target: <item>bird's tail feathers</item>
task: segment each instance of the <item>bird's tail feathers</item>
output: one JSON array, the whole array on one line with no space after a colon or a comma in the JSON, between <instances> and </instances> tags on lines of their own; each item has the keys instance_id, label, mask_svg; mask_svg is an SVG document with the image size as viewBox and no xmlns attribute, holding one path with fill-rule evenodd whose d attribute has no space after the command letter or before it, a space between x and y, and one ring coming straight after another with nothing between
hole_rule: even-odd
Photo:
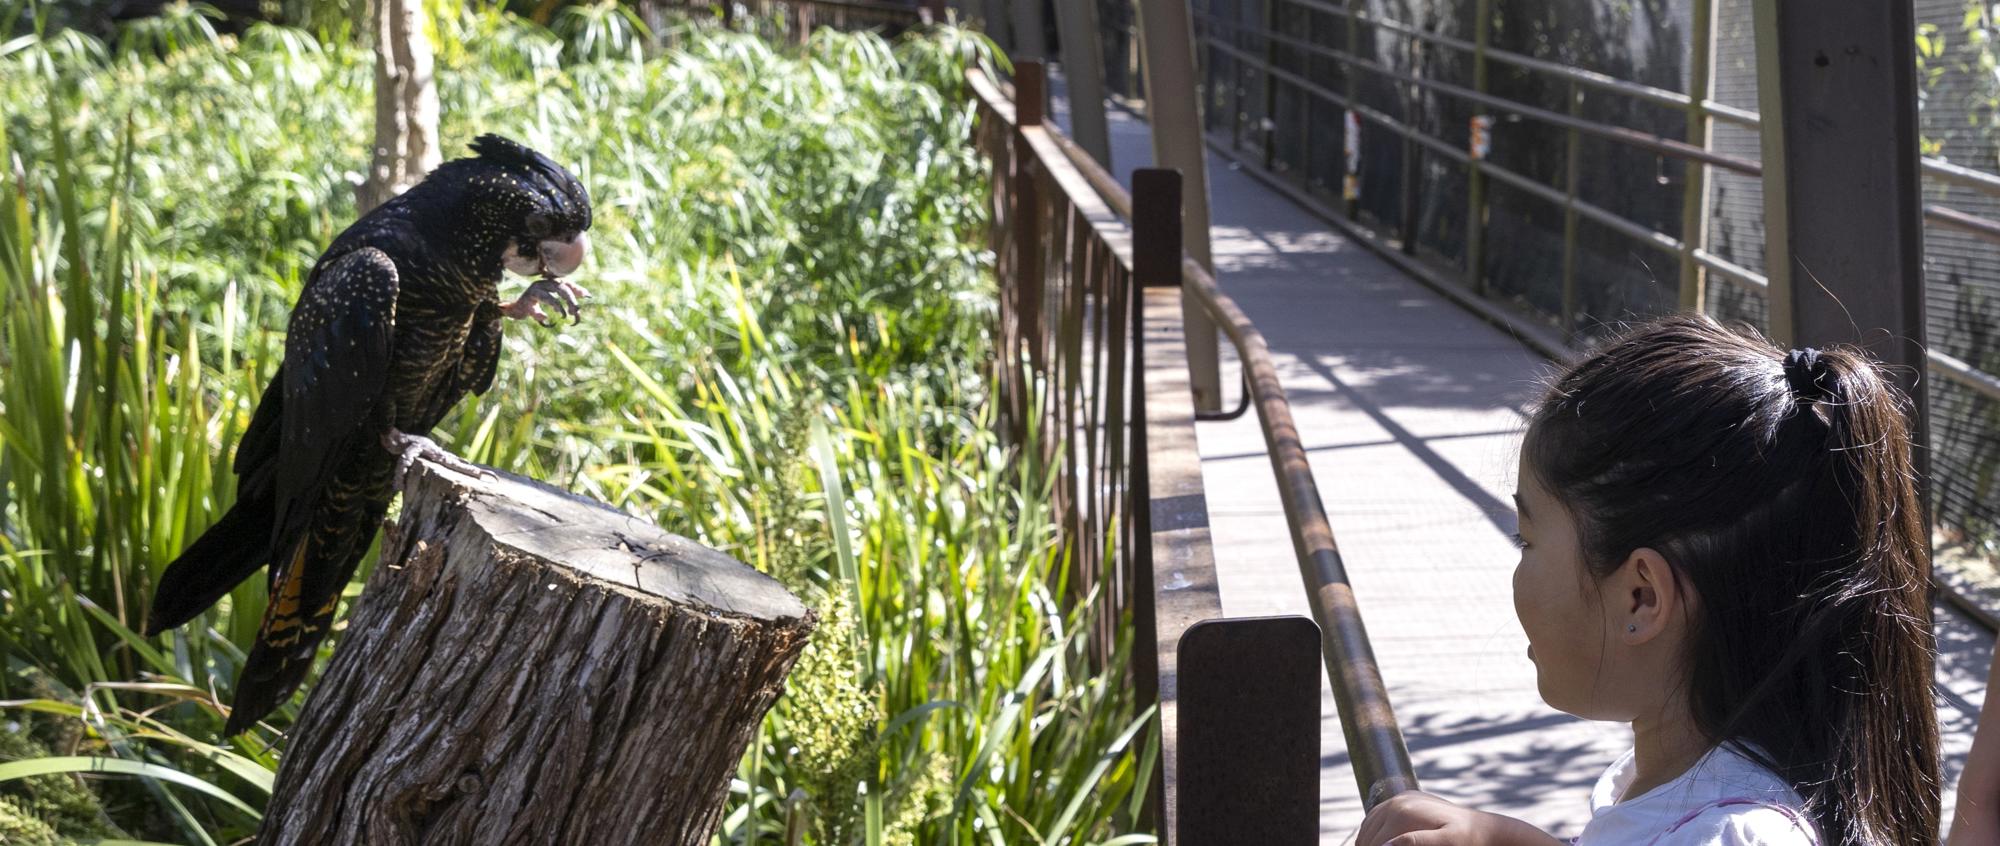
<instances>
[{"instance_id":1,"label":"bird's tail feathers","mask_svg":"<svg viewBox=\"0 0 2000 846\"><path fill-rule=\"evenodd\" d=\"M295 543L288 559L279 565L258 637L239 674L224 736L232 736L246 730L282 705L302 683L311 668L318 646L330 629L340 594L337 588L319 602L307 582L308 559L314 545L310 533Z\"/></svg>"},{"instance_id":2,"label":"bird's tail feathers","mask_svg":"<svg viewBox=\"0 0 2000 846\"><path fill-rule=\"evenodd\" d=\"M156 584L145 633L149 637L182 625L197 616L268 562L274 513L269 499L240 500L163 571Z\"/></svg>"}]
</instances>

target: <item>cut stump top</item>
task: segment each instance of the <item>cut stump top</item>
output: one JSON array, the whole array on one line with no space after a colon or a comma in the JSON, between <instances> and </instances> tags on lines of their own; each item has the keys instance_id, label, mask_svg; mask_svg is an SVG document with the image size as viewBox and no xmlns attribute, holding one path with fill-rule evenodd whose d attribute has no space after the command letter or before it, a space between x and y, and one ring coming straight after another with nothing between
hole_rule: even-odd
<instances>
[{"instance_id":1,"label":"cut stump top","mask_svg":"<svg viewBox=\"0 0 2000 846\"><path fill-rule=\"evenodd\" d=\"M776 622L805 618L810 610L777 581L730 556L668 532L648 520L528 478L497 471L490 477L469 476L430 462L418 462L405 491L405 507L416 498L443 497L462 502L464 510L498 546L561 565L593 581L721 615Z\"/></svg>"}]
</instances>

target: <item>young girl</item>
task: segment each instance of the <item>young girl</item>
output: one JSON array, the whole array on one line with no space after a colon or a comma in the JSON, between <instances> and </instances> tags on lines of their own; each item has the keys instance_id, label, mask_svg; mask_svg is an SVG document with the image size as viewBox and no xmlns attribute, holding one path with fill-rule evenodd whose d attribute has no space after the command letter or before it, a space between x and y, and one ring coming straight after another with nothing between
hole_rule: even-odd
<instances>
[{"instance_id":1,"label":"young girl","mask_svg":"<svg viewBox=\"0 0 2000 846\"><path fill-rule=\"evenodd\" d=\"M1579 846L1936 844L1939 837L1939 751L1933 699L1928 545L1913 477L1903 396L1866 356L1849 349L1780 351L1759 338L1731 332L1703 316L1676 316L1638 327L1564 373L1532 415L1521 456L1518 490L1521 556L1513 593L1543 697L1551 706L1587 719L1629 722L1635 745L1597 781ZM1384 802L1363 821L1360 846L1467 846L1558 842L1523 822L1413 792Z\"/></svg>"}]
</instances>

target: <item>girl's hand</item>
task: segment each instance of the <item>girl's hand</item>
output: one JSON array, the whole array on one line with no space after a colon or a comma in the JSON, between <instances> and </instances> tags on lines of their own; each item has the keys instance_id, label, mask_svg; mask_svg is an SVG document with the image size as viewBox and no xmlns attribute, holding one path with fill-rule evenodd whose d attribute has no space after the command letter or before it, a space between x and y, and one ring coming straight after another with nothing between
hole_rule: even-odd
<instances>
[{"instance_id":1,"label":"girl's hand","mask_svg":"<svg viewBox=\"0 0 2000 846\"><path fill-rule=\"evenodd\" d=\"M1364 820L1357 839L1357 846L1542 846L1562 843L1518 819L1464 808L1430 794L1412 791L1397 795L1375 807Z\"/></svg>"}]
</instances>

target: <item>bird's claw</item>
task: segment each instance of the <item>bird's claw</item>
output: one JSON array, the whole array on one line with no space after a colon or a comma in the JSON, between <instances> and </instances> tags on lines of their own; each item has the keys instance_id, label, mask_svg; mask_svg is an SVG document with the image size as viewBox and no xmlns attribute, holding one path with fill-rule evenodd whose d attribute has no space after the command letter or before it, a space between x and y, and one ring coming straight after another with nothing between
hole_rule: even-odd
<instances>
[{"instance_id":1,"label":"bird's claw","mask_svg":"<svg viewBox=\"0 0 2000 846\"><path fill-rule=\"evenodd\" d=\"M382 438L383 446L389 451L398 455L394 477L396 489L405 489L408 475L418 460L424 460L459 473L486 480L497 478L492 471L472 463L449 452L427 437L406 434L392 427Z\"/></svg>"},{"instance_id":2,"label":"bird's claw","mask_svg":"<svg viewBox=\"0 0 2000 846\"><path fill-rule=\"evenodd\" d=\"M533 319L545 326L552 325L548 314L541 306L548 303L559 315L579 320L582 301L590 299L592 295L583 287L567 280L547 275L529 286L518 299L501 306L503 314L514 319Z\"/></svg>"}]
</instances>

